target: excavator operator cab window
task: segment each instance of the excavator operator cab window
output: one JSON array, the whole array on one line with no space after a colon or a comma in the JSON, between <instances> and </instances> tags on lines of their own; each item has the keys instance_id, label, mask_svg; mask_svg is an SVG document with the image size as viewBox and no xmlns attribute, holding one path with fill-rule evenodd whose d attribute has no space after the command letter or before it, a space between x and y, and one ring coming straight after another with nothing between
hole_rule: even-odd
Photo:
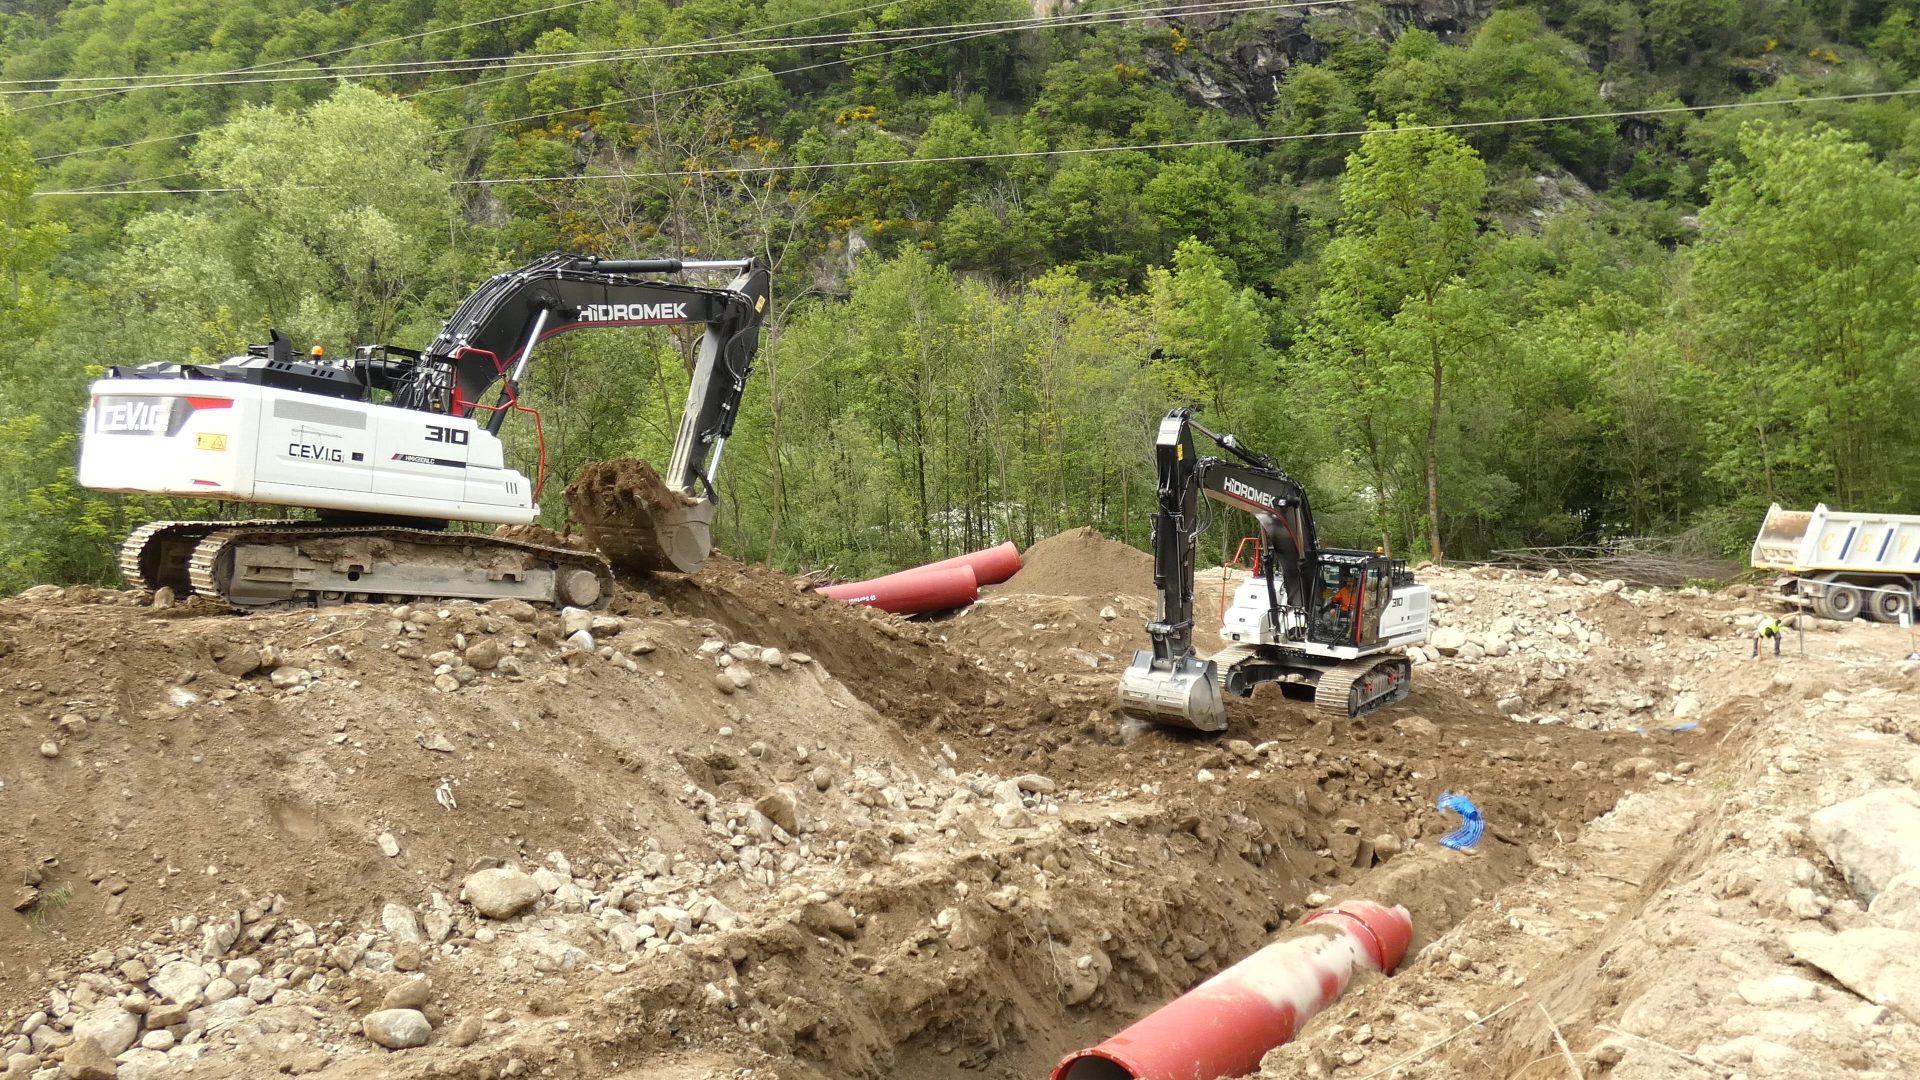
<instances>
[{"instance_id":1,"label":"excavator operator cab window","mask_svg":"<svg viewBox=\"0 0 1920 1080\"><path fill-rule=\"evenodd\" d=\"M1314 626L1313 641L1330 644L1351 642L1358 612L1363 570L1359 567L1324 563L1318 570L1315 583Z\"/></svg>"}]
</instances>

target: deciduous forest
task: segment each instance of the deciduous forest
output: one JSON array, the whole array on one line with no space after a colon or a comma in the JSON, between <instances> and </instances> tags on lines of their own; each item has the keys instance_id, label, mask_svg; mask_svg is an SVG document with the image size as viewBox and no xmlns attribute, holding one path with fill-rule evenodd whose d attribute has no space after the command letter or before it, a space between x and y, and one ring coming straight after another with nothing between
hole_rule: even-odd
<instances>
[{"instance_id":1,"label":"deciduous forest","mask_svg":"<svg viewBox=\"0 0 1920 1080\"><path fill-rule=\"evenodd\" d=\"M1770 502L1920 512L1920 4L1913 0L1471 0L1025 4L999 0L76 0L14 0L0 12L0 586L114 579L114 545L139 520L239 511L90 493L73 482L86 383L110 364L216 360L279 330L337 356L373 341L418 347L484 276L555 249L613 256L760 256L775 268L775 297L746 406L722 470L721 547L737 557L854 575L1082 524L1143 545L1154 493L1150 447L1156 418L1172 405L1201 404L1203 421L1271 454L1310 486L1326 539L1431 559L1627 535L1686 536L1712 550L1741 550ZM566 525L553 486L595 458L665 455L686 386L690 341L665 331L595 332L555 339L526 395L546 416L550 526ZM534 433L513 427L512 455L531 470Z\"/></svg>"}]
</instances>

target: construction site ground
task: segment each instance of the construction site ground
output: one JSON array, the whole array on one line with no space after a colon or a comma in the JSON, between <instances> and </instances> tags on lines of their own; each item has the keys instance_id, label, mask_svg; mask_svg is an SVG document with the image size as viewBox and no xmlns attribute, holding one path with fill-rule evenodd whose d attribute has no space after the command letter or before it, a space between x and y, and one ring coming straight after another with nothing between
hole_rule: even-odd
<instances>
[{"instance_id":1,"label":"construction site ground","mask_svg":"<svg viewBox=\"0 0 1920 1080\"><path fill-rule=\"evenodd\" d=\"M716 559L698 574L631 579L606 614L537 612L523 603L349 606L248 615L110 589L42 587L0 602L0 885L0 1076L193 1077L1034 1078L1239 959L1313 907L1353 896L1407 905L1417 934L1399 975L1366 977L1262 1066L1262 1077L1896 1077L1920 1075L1920 668L1900 627L1808 621L1788 631L1781 656L1751 657L1754 620L1782 608L1753 588L1668 591L1479 567L1420 570L1439 604L1410 700L1352 721L1332 720L1270 688L1229 705L1230 730L1210 737L1126 722L1112 711L1113 685L1154 610L1148 557L1081 531L1036 544L1020 574L959 613L915 622L822 599L780 572ZM1443 791L1469 795L1488 824L1472 853L1437 843L1459 820L1434 808ZM1230 574L1202 573L1200 624L1215 624Z\"/></svg>"}]
</instances>

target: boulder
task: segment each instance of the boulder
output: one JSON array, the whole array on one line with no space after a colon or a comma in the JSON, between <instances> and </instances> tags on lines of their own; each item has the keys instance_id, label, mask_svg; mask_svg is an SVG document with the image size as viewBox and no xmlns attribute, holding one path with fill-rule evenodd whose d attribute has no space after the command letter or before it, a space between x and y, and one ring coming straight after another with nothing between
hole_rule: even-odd
<instances>
[{"instance_id":1,"label":"boulder","mask_svg":"<svg viewBox=\"0 0 1920 1080\"><path fill-rule=\"evenodd\" d=\"M61 1074L69 1080L114 1080L117 1074L117 1066L113 1057L91 1039L82 1038L76 1040L67 1047L61 1064Z\"/></svg>"},{"instance_id":2,"label":"boulder","mask_svg":"<svg viewBox=\"0 0 1920 1080\"><path fill-rule=\"evenodd\" d=\"M463 898L484 917L492 919L508 919L530 907L544 895L540 885L530 876L514 868L497 868L479 871L469 876L463 884Z\"/></svg>"},{"instance_id":3,"label":"boulder","mask_svg":"<svg viewBox=\"0 0 1920 1080\"><path fill-rule=\"evenodd\" d=\"M495 669L505 653L501 645L495 639L485 638L468 646L463 657L465 663L476 670L486 671Z\"/></svg>"},{"instance_id":4,"label":"boulder","mask_svg":"<svg viewBox=\"0 0 1920 1080\"><path fill-rule=\"evenodd\" d=\"M422 1012L409 1008L380 1009L363 1018L363 1027L368 1038L379 1045L391 1049L401 1049L424 1046L431 1034L431 1026Z\"/></svg>"},{"instance_id":5,"label":"boulder","mask_svg":"<svg viewBox=\"0 0 1920 1080\"><path fill-rule=\"evenodd\" d=\"M789 834L797 836L801 829L798 801L792 789L780 788L761 797L754 805L757 810Z\"/></svg>"},{"instance_id":6,"label":"boulder","mask_svg":"<svg viewBox=\"0 0 1920 1080\"><path fill-rule=\"evenodd\" d=\"M381 917L381 925L388 936L397 944L418 944L425 940L415 912L408 906L388 901L383 907Z\"/></svg>"},{"instance_id":7,"label":"boulder","mask_svg":"<svg viewBox=\"0 0 1920 1080\"><path fill-rule=\"evenodd\" d=\"M1909 871L1888 880L1869 906L1869 914L1877 921L1894 929L1920 931L1920 871Z\"/></svg>"},{"instance_id":8,"label":"boulder","mask_svg":"<svg viewBox=\"0 0 1920 1080\"><path fill-rule=\"evenodd\" d=\"M110 1057L117 1056L132 1047L139 1036L140 1026L139 1018L123 1009L116 1003L94 1009L73 1024L72 1033L76 1040L90 1040Z\"/></svg>"},{"instance_id":9,"label":"boulder","mask_svg":"<svg viewBox=\"0 0 1920 1080\"><path fill-rule=\"evenodd\" d=\"M1920 870L1920 793L1905 787L1880 789L1813 813L1809 822L1810 835L1844 876L1858 897L1869 905L1896 876Z\"/></svg>"},{"instance_id":10,"label":"boulder","mask_svg":"<svg viewBox=\"0 0 1920 1080\"><path fill-rule=\"evenodd\" d=\"M210 976L197 965L183 961L175 961L164 966L150 979L149 988L167 1001L190 1007L199 1003L203 997L203 991L211 980Z\"/></svg>"},{"instance_id":11,"label":"boulder","mask_svg":"<svg viewBox=\"0 0 1920 1080\"><path fill-rule=\"evenodd\" d=\"M1461 630L1455 627L1438 627L1431 632L1428 644L1443 656L1454 656L1467 642L1467 635Z\"/></svg>"},{"instance_id":12,"label":"boulder","mask_svg":"<svg viewBox=\"0 0 1920 1080\"><path fill-rule=\"evenodd\" d=\"M596 616L591 612L573 607L565 607L561 613L561 637L571 637L577 633L589 633Z\"/></svg>"},{"instance_id":13,"label":"boulder","mask_svg":"<svg viewBox=\"0 0 1920 1080\"><path fill-rule=\"evenodd\" d=\"M1840 933L1802 932L1787 935L1786 942L1795 959L1826 972L1841 984L1871 1002L1897 1010L1911 1020L1920 1021L1920 932L1867 927L1846 930Z\"/></svg>"}]
</instances>

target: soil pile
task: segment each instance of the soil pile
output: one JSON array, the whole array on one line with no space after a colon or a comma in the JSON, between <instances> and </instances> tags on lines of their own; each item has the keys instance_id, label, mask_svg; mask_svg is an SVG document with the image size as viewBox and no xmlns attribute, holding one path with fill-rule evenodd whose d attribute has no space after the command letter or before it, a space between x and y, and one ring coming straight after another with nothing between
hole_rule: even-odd
<instances>
[{"instance_id":1,"label":"soil pile","mask_svg":"<svg viewBox=\"0 0 1920 1080\"><path fill-rule=\"evenodd\" d=\"M1003 584L985 592L1092 597L1145 596L1152 594L1153 556L1122 543L1105 538L1090 526L1059 533L1033 544L1022 556L1022 569Z\"/></svg>"},{"instance_id":2,"label":"soil pile","mask_svg":"<svg viewBox=\"0 0 1920 1080\"><path fill-rule=\"evenodd\" d=\"M1027 1080L1250 952L1309 908L1352 895L1405 902L1417 915L1408 974L1359 986L1285 1058L1295 1074L1360 1077L1537 987L1578 1052L1601 1061L1599 1021L1638 1031L1595 964L1665 985L1711 973L1744 925L1702 937L1686 965L1658 963L1676 919L1861 920L1798 826L1766 817L1775 792L1811 791L1810 776L1900 777L1920 664L1889 668L1905 640L1892 626L1852 668L1815 666L1843 635L1820 629L1760 681L1745 632L1752 611L1719 599L1493 571L1426 571L1443 637L1422 650L1413 699L1340 724L1272 691L1229 701L1230 730L1216 739L1119 721L1112 678L1152 615L1147 556L1080 530L1035 545L1024 573L959 616L920 623L827 600L780 572L715 557L698 575L655 574L620 592L607 613L538 611L524 604L359 605L245 616L107 589L38 589L0 603L0 862L14 910L0 915L0 1077L52 1076L106 1055L122 1080L300 1074L328 1079L604 1075L630 1080L963 1078ZM1511 1075L1547 1053L1546 1030L1508 1028L1520 1008L1422 1059L1423 1076ZM1486 814L1487 836L1471 855L1435 843L1457 820L1434 809L1440 791L1468 793ZM1910 1076L1920 1045L1896 1011L1874 1017L1873 1068ZM1713 1032L1648 1028L1669 1046L1733 1040L1757 1063L1782 1052L1740 1042L1733 1013ZM1804 721L1804 759L1766 756L1776 705ZM1848 1000L1823 985L1793 1009L1840 1023ZM1613 940L1638 950L1626 964L1595 953L1549 954ZM1721 978L1705 1001L1731 1003L1756 987ZM1816 1066L1790 1075L1837 1075L1831 1054L1797 1041ZM1710 1011L1664 1001L1659 1014L1689 1024ZM1749 940L1755 981L1781 974Z\"/></svg>"}]
</instances>

